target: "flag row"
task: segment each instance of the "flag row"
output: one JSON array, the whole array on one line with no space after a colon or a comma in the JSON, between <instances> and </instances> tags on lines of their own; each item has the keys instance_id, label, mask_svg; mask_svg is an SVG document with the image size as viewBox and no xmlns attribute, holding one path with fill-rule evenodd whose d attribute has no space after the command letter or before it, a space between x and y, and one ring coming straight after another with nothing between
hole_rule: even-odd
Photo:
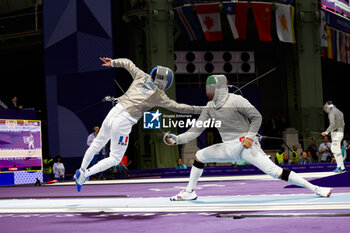
<instances>
[{"instance_id":1,"label":"flag row","mask_svg":"<svg viewBox=\"0 0 350 233\"><path fill-rule=\"evenodd\" d=\"M271 24L273 12L275 10L276 28L277 34L280 41L290 43L295 43L294 20L295 9L293 6L285 4L260 2L222 2L222 4L218 3L187 5L175 8L174 9L174 15L184 36L187 41L203 40L204 37L206 41L219 41L223 40L221 22L221 15L220 6L227 18L234 39L246 40L246 34L248 10L249 5L251 6L255 20L260 40L263 41L272 41L271 30Z\"/></svg>"},{"instance_id":2,"label":"flag row","mask_svg":"<svg viewBox=\"0 0 350 233\"><path fill-rule=\"evenodd\" d=\"M330 27L327 24L325 27L325 34L326 36L321 37L321 56L336 60L336 61L348 64L350 64L350 34L344 32Z\"/></svg>"}]
</instances>

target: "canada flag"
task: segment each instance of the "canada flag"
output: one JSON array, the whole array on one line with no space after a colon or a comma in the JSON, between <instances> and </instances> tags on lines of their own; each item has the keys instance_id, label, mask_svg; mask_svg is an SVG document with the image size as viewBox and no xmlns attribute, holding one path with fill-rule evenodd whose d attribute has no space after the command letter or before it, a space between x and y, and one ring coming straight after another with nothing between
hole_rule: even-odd
<instances>
[{"instance_id":1,"label":"canada flag","mask_svg":"<svg viewBox=\"0 0 350 233\"><path fill-rule=\"evenodd\" d=\"M198 4L194 5L196 12L202 28L204 34L207 41L219 41L223 39L222 36L221 23L220 18L220 14L219 3L215 3L211 4Z\"/></svg>"}]
</instances>

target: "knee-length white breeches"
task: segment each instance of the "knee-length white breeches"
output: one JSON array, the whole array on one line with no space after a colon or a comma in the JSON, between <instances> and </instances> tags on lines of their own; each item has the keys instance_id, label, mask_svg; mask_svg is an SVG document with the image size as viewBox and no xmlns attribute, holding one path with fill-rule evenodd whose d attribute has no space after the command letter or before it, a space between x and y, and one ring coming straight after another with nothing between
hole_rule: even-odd
<instances>
[{"instance_id":1,"label":"knee-length white breeches","mask_svg":"<svg viewBox=\"0 0 350 233\"><path fill-rule=\"evenodd\" d=\"M242 144L239 139L235 140L221 143L213 145L198 151L196 154L197 159L202 163L219 162L230 162L239 161L243 160L255 166L261 170L265 173L275 178L279 178L282 173L282 168L273 163L267 155L263 152L257 139L253 140L252 146L248 149L244 148Z\"/></svg>"},{"instance_id":2,"label":"knee-length white breeches","mask_svg":"<svg viewBox=\"0 0 350 233\"><path fill-rule=\"evenodd\" d=\"M84 168L85 170L90 163L94 155L98 153L107 143L111 139L110 148L110 159L113 165L117 165L121 160L124 155L128 145L129 141L129 135L131 131L132 127L137 121L137 120L130 116L130 114L123 110L123 108L119 103L116 106L112 108L103 122L100 130L97 136L92 143L85 153L82 165L83 170Z\"/></svg>"},{"instance_id":3,"label":"knee-length white breeches","mask_svg":"<svg viewBox=\"0 0 350 233\"><path fill-rule=\"evenodd\" d=\"M331 132L331 140L332 138L331 150L335 158L337 163L337 167L341 167L343 169L345 168L344 165L341 149L341 142L343 138L344 133L339 131L333 131L335 132Z\"/></svg>"},{"instance_id":4,"label":"knee-length white breeches","mask_svg":"<svg viewBox=\"0 0 350 233\"><path fill-rule=\"evenodd\" d=\"M343 138L343 132L339 132L335 131L336 132L331 132L331 140L332 138L331 150L333 154L341 154L341 142Z\"/></svg>"}]
</instances>

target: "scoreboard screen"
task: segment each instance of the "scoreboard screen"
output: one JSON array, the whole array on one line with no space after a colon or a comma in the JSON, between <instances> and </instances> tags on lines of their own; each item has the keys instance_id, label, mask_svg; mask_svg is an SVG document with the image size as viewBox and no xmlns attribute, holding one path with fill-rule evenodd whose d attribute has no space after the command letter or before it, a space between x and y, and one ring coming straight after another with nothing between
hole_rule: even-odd
<instances>
[{"instance_id":1,"label":"scoreboard screen","mask_svg":"<svg viewBox=\"0 0 350 233\"><path fill-rule=\"evenodd\" d=\"M41 133L41 122L37 120L20 120L0 119L0 172L34 171L42 170L42 156Z\"/></svg>"}]
</instances>

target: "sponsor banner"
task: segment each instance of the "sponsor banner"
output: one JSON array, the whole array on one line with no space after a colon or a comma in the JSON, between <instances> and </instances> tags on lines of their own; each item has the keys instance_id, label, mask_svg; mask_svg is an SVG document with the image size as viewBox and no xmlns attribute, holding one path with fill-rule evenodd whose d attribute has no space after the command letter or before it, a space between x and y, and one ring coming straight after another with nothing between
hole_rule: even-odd
<instances>
[{"instance_id":1,"label":"sponsor banner","mask_svg":"<svg viewBox=\"0 0 350 233\"><path fill-rule=\"evenodd\" d=\"M199 128L221 128L221 121L215 120L214 118L210 118L204 121L199 120L194 118L191 114L161 114L158 109L156 112L144 112L143 125L145 129L160 129L183 128L190 128L194 127Z\"/></svg>"}]
</instances>

